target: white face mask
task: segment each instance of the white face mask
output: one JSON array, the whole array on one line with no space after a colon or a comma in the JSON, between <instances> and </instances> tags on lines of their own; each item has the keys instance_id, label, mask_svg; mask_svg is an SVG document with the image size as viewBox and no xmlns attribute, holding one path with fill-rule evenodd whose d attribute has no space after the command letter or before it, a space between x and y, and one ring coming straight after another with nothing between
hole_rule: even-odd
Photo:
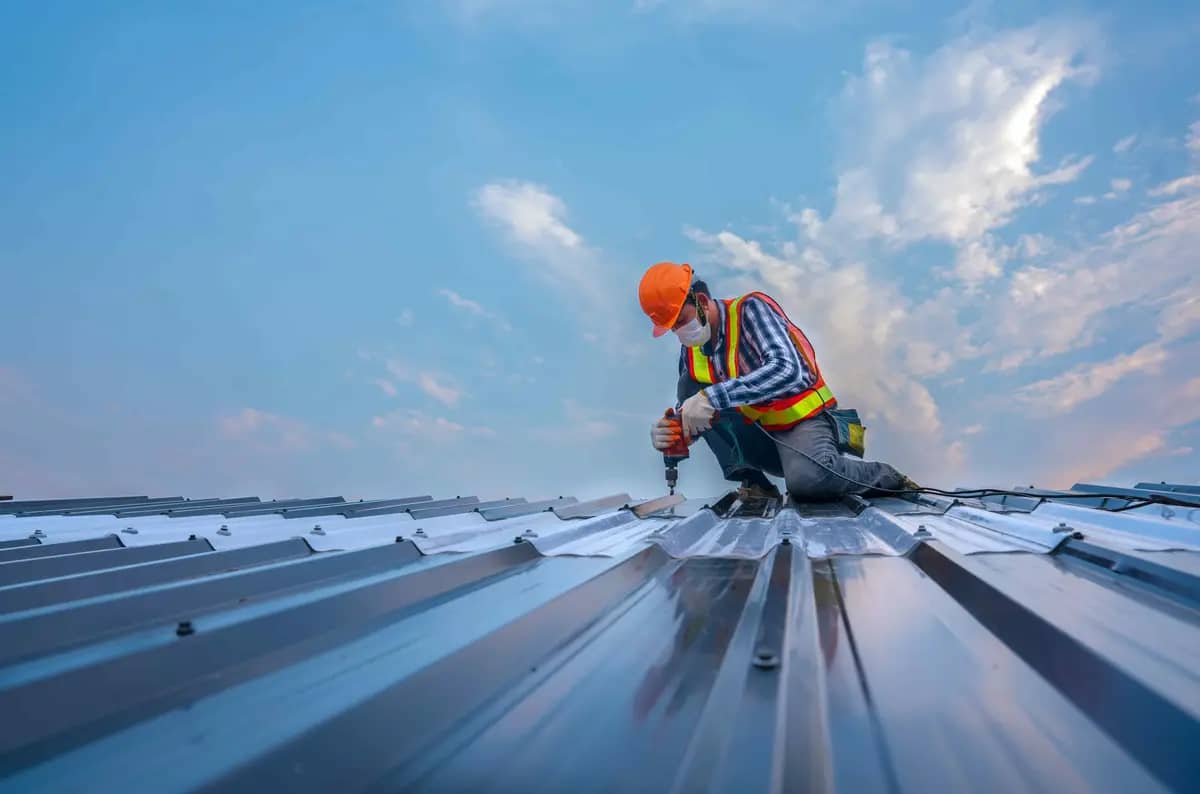
<instances>
[{"instance_id":1,"label":"white face mask","mask_svg":"<svg viewBox=\"0 0 1200 794\"><path fill-rule=\"evenodd\" d=\"M678 329L674 331L683 346L690 347L702 346L709 341L711 333L710 327L706 324L702 325L697 317L693 319Z\"/></svg>"}]
</instances>

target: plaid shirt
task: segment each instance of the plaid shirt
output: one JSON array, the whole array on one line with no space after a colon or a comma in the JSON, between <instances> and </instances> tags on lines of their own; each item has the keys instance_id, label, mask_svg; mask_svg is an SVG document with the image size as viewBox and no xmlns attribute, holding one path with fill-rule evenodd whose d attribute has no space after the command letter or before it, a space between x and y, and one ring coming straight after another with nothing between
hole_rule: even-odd
<instances>
[{"instance_id":1,"label":"plaid shirt","mask_svg":"<svg viewBox=\"0 0 1200 794\"><path fill-rule=\"evenodd\" d=\"M721 410L741 405L761 403L800 393L812 387L817 378L798 353L788 333L786 322L769 304L755 297L744 299L738 353L743 375L730 380L726 371L727 349L724 333L727 307L720 301L715 301L719 318L712 330L712 337L702 350L711 360L717 381L703 390L714 408ZM688 349L681 346L679 370L681 378L689 378L687 363Z\"/></svg>"}]
</instances>

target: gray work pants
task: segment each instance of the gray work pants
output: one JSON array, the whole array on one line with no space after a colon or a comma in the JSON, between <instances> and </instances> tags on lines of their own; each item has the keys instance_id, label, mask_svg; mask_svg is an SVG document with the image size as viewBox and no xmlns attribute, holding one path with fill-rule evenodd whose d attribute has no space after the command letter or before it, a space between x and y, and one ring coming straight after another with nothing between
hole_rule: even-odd
<instances>
[{"instance_id":1,"label":"gray work pants","mask_svg":"<svg viewBox=\"0 0 1200 794\"><path fill-rule=\"evenodd\" d=\"M888 463L864 461L841 454L837 448L834 422L823 412L783 432L766 433L758 426L747 422L735 409L720 411L712 427L701 435L716 457L726 479L737 482L768 483L763 473L784 478L788 492L796 499L804 501L831 500L850 494L865 494L877 489L901 489L904 476ZM704 387L689 378L681 378L678 393L680 402ZM857 484L842 478L839 474L861 483ZM807 453L808 457L788 447ZM834 471L829 471L818 464L823 464Z\"/></svg>"}]
</instances>

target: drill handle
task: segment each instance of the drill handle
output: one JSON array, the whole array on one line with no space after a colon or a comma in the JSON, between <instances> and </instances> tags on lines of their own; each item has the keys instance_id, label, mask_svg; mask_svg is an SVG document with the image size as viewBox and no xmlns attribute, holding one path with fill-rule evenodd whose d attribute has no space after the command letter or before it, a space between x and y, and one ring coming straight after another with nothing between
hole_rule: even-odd
<instances>
[{"instance_id":1,"label":"drill handle","mask_svg":"<svg viewBox=\"0 0 1200 794\"><path fill-rule=\"evenodd\" d=\"M682 422L674 408L668 408L664 415L675 432L672 444L664 452L664 459L670 467L679 461L689 457L689 440L684 436Z\"/></svg>"}]
</instances>

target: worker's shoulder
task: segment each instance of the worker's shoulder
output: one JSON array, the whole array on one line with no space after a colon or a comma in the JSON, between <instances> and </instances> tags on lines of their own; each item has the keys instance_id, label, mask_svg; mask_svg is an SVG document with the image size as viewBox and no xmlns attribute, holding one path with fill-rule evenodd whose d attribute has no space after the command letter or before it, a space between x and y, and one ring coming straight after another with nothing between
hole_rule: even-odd
<instances>
[{"instance_id":1,"label":"worker's shoulder","mask_svg":"<svg viewBox=\"0 0 1200 794\"><path fill-rule=\"evenodd\" d=\"M756 307L763 308L775 313L782 313L782 307L776 300L766 293L761 291L753 291L745 294L739 299L742 306L746 308Z\"/></svg>"}]
</instances>

